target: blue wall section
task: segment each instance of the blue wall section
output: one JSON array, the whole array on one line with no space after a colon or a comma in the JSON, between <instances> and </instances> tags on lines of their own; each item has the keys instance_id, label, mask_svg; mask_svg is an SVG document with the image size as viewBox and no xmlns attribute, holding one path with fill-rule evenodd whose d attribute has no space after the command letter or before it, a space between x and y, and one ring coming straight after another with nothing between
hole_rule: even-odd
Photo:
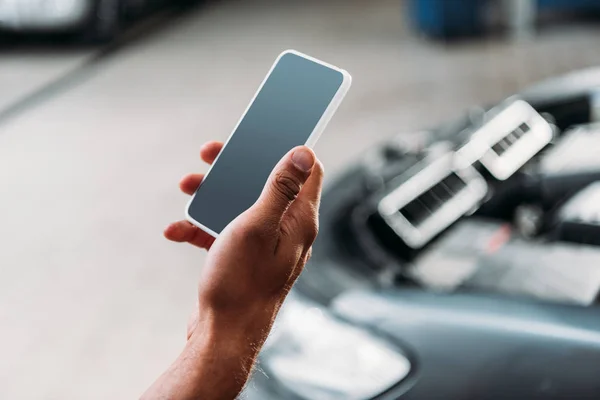
<instances>
[{"instance_id":1,"label":"blue wall section","mask_svg":"<svg viewBox=\"0 0 600 400\"><path fill-rule=\"evenodd\" d=\"M409 10L412 21L416 29L429 36L448 38L460 36L474 36L484 31L483 18L484 10L491 0L409 0ZM561 9L579 11L587 9L600 10L600 0L537 0L538 9Z\"/></svg>"}]
</instances>

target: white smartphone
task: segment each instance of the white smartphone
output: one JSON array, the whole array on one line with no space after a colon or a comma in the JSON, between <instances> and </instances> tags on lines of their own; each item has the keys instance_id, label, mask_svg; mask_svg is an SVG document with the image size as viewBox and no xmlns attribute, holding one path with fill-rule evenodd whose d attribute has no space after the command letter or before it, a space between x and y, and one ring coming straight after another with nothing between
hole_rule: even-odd
<instances>
[{"instance_id":1,"label":"white smartphone","mask_svg":"<svg viewBox=\"0 0 600 400\"><path fill-rule=\"evenodd\" d=\"M187 205L186 217L193 224L215 237L233 220L256 202L273 168L288 151L299 145L313 146L345 96L351 84L351 77L346 71L293 50L286 50L278 57L249 105L198 189Z\"/></svg>"}]
</instances>

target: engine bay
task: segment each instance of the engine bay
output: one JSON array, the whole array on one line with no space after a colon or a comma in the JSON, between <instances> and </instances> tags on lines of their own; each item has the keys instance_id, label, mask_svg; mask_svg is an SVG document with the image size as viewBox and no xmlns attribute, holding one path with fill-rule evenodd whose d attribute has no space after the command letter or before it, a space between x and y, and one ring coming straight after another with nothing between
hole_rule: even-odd
<instances>
[{"instance_id":1,"label":"engine bay","mask_svg":"<svg viewBox=\"0 0 600 400\"><path fill-rule=\"evenodd\" d=\"M337 180L324 194L322 213L326 238L316 245L314 256L321 265L330 264L330 283L337 280L334 264L341 264L350 271L338 292L359 285L365 276L372 286L416 286L428 290L443 292L469 291L504 294L567 304L588 305L595 303L600 291L600 151L600 124L567 124L521 98L510 98L498 106L470 114L456 123L427 132L421 146L407 146L400 140L391 140L365 154L360 163ZM320 283L310 282L310 277L302 280L314 289L328 280L326 272Z\"/></svg>"}]
</instances>

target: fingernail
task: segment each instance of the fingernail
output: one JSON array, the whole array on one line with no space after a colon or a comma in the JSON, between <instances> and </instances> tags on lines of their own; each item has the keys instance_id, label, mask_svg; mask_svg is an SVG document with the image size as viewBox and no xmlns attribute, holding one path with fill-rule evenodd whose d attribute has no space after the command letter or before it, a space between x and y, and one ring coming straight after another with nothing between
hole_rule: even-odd
<instances>
[{"instance_id":1,"label":"fingernail","mask_svg":"<svg viewBox=\"0 0 600 400\"><path fill-rule=\"evenodd\" d=\"M314 156L312 152L311 152L305 148L296 149L292 155L292 161L298 169L303 170L301 171L307 172L311 170L315 162Z\"/></svg>"}]
</instances>

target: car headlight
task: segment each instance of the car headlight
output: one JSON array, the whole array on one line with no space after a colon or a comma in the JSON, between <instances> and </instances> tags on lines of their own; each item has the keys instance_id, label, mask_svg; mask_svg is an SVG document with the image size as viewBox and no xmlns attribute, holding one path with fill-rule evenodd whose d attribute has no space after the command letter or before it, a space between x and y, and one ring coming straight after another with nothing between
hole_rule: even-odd
<instances>
[{"instance_id":1,"label":"car headlight","mask_svg":"<svg viewBox=\"0 0 600 400\"><path fill-rule=\"evenodd\" d=\"M372 398L389 389L406 377L410 370L410 362L390 343L362 329L343 322L335 318L323 308L291 294L281 311L274 328L261 353L261 367L270 379L275 379L288 390L301 398L325 400L352 399L363 400Z\"/></svg>"}]
</instances>

